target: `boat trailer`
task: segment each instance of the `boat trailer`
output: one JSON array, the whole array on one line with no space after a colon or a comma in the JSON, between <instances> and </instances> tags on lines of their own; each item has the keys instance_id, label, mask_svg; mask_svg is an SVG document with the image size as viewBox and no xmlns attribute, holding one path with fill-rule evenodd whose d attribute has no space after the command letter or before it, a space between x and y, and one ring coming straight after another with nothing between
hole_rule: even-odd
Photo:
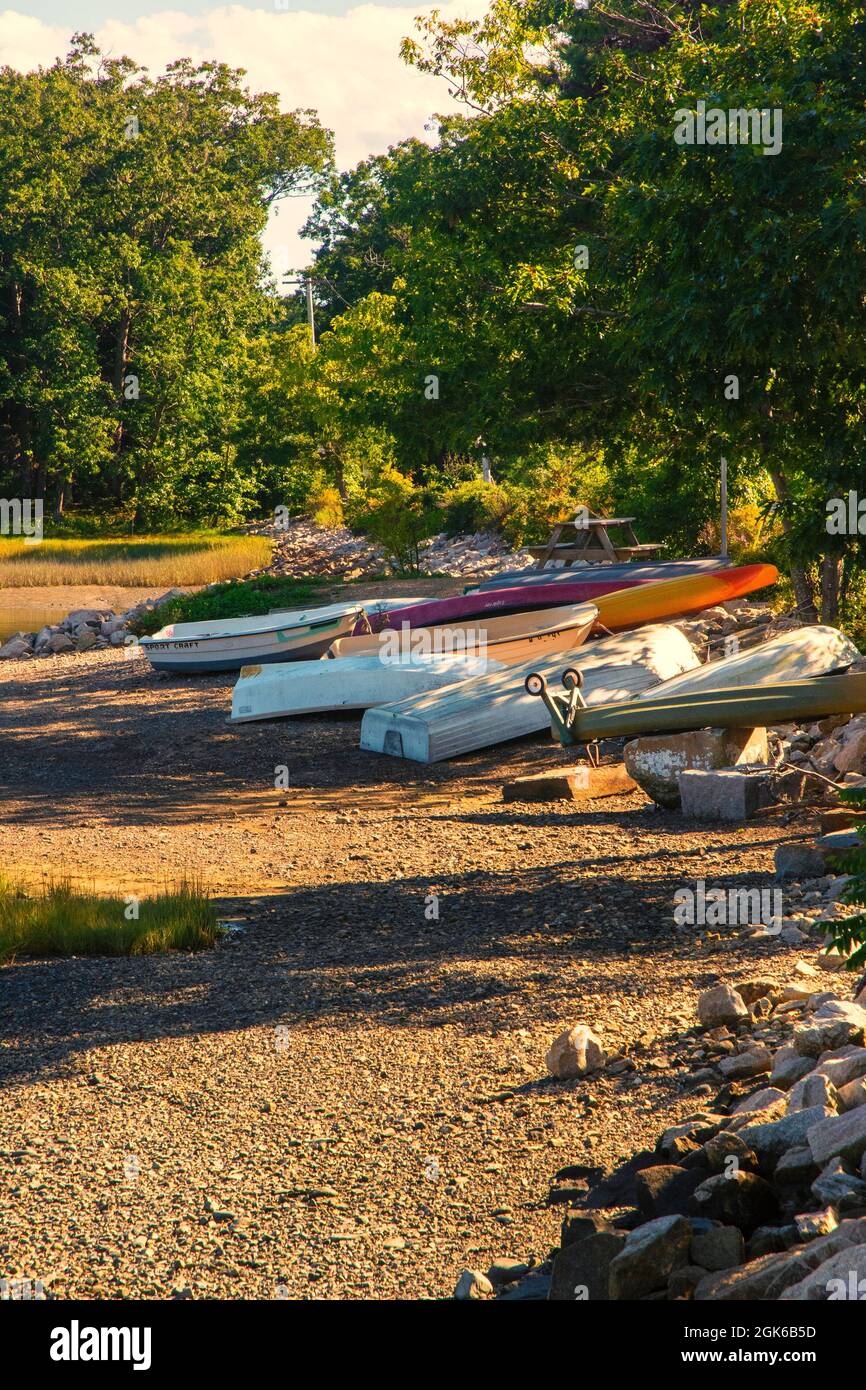
<instances>
[{"instance_id":1,"label":"boat trailer","mask_svg":"<svg viewBox=\"0 0 866 1390\"><path fill-rule=\"evenodd\" d=\"M586 741L579 737L574 725L578 711L587 708L586 702L582 694L583 673L569 666L562 674L562 684L568 694L562 696L551 691L544 676L539 673L528 673L524 683L527 694L542 697L550 715L552 727L561 745L565 747L585 742L587 759L592 767L599 767L600 758L597 741Z\"/></svg>"}]
</instances>

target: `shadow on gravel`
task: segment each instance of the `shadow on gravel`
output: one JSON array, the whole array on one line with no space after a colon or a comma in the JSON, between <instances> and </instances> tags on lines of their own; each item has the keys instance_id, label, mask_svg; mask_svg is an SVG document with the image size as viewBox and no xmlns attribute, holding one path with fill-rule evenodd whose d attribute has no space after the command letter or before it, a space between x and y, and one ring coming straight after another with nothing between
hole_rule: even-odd
<instances>
[{"instance_id":1,"label":"shadow on gravel","mask_svg":"<svg viewBox=\"0 0 866 1390\"><path fill-rule=\"evenodd\" d=\"M245 930L215 950L199 954L128 958L21 961L0 970L0 1083L16 1086L46 1073L75 1071L77 1053L114 1044L284 1025L350 1028L371 1020L409 1029L457 1025L468 1032L518 1029L529 1018L559 1019L572 1016L582 997L590 995L597 1013L607 992L641 994L646 988L646 974L631 981L622 960L669 953L684 940L672 931L672 895L688 878L680 872L641 883L610 876L568 878L587 869L577 861L559 867L442 877L434 883L413 877L385 884L330 885L293 892L282 897L235 899L220 906L226 917L247 919ZM724 957L682 958L682 975L697 990L714 981ZM726 887L761 886L757 878L725 874ZM763 946L756 958L762 964L779 948ZM438 919L427 919L434 906L430 893L438 894Z\"/></svg>"}]
</instances>

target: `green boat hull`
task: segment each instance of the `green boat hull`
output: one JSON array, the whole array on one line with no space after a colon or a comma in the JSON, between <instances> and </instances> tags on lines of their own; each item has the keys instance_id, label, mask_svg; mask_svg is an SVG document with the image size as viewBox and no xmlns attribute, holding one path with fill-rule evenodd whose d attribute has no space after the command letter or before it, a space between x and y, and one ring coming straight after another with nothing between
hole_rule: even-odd
<instances>
[{"instance_id":1,"label":"green boat hull","mask_svg":"<svg viewBox=\"0 0 866 1390\"><path fill-rule=\"evenodd\" d=\"M610 737L647 735L712 727L762 727L837 714L854 714L866 712L866 673L819 677L732 689L707 690L655 700L647 697L639 701L602 705L589 705L577 711L564 742L575 743Z\"/></svg>"}]
</instances>

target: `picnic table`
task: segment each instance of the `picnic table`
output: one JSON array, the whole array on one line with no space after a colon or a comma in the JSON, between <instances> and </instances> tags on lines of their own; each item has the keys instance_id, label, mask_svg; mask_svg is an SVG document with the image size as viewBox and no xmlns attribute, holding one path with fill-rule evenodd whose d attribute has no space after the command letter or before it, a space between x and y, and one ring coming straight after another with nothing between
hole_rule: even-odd
<instances>
[{"instance_id":1,"label":"picnic table","mask_svg":"<svg viewBox=\"0 0 866 1390\"><path fill-rule=\"evenodd\" d=\"M536 570L543 570L550 560L562 560L567 567L578 560L599 563L612 563L630 560L637 557L654 558L665 547L660 543L639 543L633 529L634 517L601 517L582 507L575 517L556 523L546 544L539 547L529 547L530 554L537 559ZM623 534L623 543L611 538L609 531L619 529ZM576 535L574 541L562 540L563 533L573 530Z\"/></svg>"}]
</instances>

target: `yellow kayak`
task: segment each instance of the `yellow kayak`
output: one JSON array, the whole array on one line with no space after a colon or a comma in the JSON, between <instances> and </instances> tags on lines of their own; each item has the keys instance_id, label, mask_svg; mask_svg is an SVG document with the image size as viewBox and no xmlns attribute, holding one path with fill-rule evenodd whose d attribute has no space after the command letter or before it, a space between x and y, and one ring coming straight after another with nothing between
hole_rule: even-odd
<instances>
[{"instance_id":1,"label":"yellow kayak","mask_svg":"<svg viewBox=\"0 0 866 1390\"><path fill-rule=\"evenodd\" d=\"M640 585L598 596L593 600L599 612L598 626L614 631L666 620L676 616L699 611L774 584L778 578L778 568L769 564L757 564Z\"/></svg>"}]
</instances>

